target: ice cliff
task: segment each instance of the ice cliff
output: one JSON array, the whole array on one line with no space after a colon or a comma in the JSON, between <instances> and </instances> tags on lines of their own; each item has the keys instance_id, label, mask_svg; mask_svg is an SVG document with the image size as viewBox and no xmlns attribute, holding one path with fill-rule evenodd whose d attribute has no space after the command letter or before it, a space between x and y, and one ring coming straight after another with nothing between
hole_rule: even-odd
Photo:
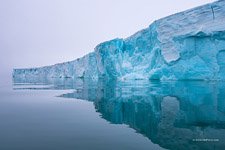
<instances>
[{"instance_id":1,"label":"ice cliff","mask_svg":"<svg viewBox=\"0 0 225 150\"><path fill-rule=\"evenodd\" d=\"M130 79L170 80L225 80L225 0L220 0L213 3L205 5L182 12L160 19L152 23L148 28L144 29L125 39L116 39L99 44L92 53L73 61L39 68L23 69L14 69L13 74L13 78L32 78L37 77L52 78L56 77L67 78L90 78L95 79L102 78L117 79L121 80Z\"/></svg>"}]
</instances>

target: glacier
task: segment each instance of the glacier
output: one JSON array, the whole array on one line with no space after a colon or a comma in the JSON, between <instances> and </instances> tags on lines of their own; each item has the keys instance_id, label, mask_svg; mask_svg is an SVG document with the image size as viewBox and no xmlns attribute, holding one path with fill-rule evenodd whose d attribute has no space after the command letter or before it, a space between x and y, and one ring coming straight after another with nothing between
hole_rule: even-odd
<instances>
[{"instance_id":1,"label":"glacier","mask_svg":"<svg viewBox=\"0 0 225 150\"><path fill-rule=\"evenodd\" d=\"M144 29L125 39L117 38L100 44L95 47L94 51L80 58L73 61L58 64L54 65L36 68L16 69L13 70L13 78L86 78L96 80L102 78L124 80L197 80L225 80L225 0L220 0L215 2L201 6L154 21L148 28Z\"/></svg>"}]
</instances>

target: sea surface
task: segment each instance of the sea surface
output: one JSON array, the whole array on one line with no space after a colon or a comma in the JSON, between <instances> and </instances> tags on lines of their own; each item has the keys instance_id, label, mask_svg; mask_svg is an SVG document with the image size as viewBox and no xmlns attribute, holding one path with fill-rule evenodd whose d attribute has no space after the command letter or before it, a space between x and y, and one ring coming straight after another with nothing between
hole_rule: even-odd
<instances>
[{"instance_id":1,"label":"sea surface","mask_svg":"<svg viewBox=\"0 0 225 150\"><path fill-rule=\"evenodd\" d=\"M225 150L225 82L188 81L172 82L146 81L139 80L129 81L124 81L104 80L94 81L83 79L14 79L6 84L0 84L0 150L158 150L162 149L181 150Z\"/></svg>"}]
</instances>

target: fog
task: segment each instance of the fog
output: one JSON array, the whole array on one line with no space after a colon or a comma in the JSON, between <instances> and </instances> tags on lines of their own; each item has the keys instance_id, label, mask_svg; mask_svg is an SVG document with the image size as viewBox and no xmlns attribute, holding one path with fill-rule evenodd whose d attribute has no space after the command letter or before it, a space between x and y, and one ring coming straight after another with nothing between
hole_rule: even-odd
<instances>
[{"instance_id":1,"label":"fog","mask_svg":"<svg viewBox=\"0 0 225 150\"><path fill-rule=\"evenodd\" d=\"M213 1L211 0L159 0L155 1L151 0L122 0L52 0L0 0L0 76L7 76L11 73L13 68L22 68L43 66L72 60L82 56L94 50L94 47L99 43L119 37L121 38L125 38L142 29L150 25L154 20L197 6Z\"/></svg>"}]
</instances>

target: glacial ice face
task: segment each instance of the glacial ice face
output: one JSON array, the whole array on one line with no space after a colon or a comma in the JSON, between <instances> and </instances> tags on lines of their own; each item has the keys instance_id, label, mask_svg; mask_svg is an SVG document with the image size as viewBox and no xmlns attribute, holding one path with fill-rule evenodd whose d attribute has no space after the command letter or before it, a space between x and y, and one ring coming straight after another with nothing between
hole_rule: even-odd
<instances>
[{"instance_id":1,"label":"glacial ice face","mask_svg":"<svg viewBox=\"0 0 225 150\"><path fill-rule=\"evenodd\" d=\"M54 77L71 78L89 78L93 79L104 78L124 80L127 79L139 79L162 80L225 80L225 5L225 1L221 0L210 4L205 5L179 13L157 20L148 27L125 39L116 39L99 44L93 52L79 59L73 61L40 68L24 69L14 69L13 76L18 78L31 77L31 78L38 77L50 78Z\"/></svg>"},{"instance_id":2,"label":"glacial ice face","mask_svg":"<svg viewBox=\"0 0 225 150\"><path fill-rule=\"evenodd\" d=\"M21 79L26 78L86 78L97 79L98 77L98 71L96 66L97 64L96 58L96 54L94 53L89 53L89 54L84 56L84 57L77 59L73 61L57 64L50 66L43 67L37 68L18 69L14 69L13 73L13 77L18 79L21 78Z\"/></svg>"}]
</instances>

